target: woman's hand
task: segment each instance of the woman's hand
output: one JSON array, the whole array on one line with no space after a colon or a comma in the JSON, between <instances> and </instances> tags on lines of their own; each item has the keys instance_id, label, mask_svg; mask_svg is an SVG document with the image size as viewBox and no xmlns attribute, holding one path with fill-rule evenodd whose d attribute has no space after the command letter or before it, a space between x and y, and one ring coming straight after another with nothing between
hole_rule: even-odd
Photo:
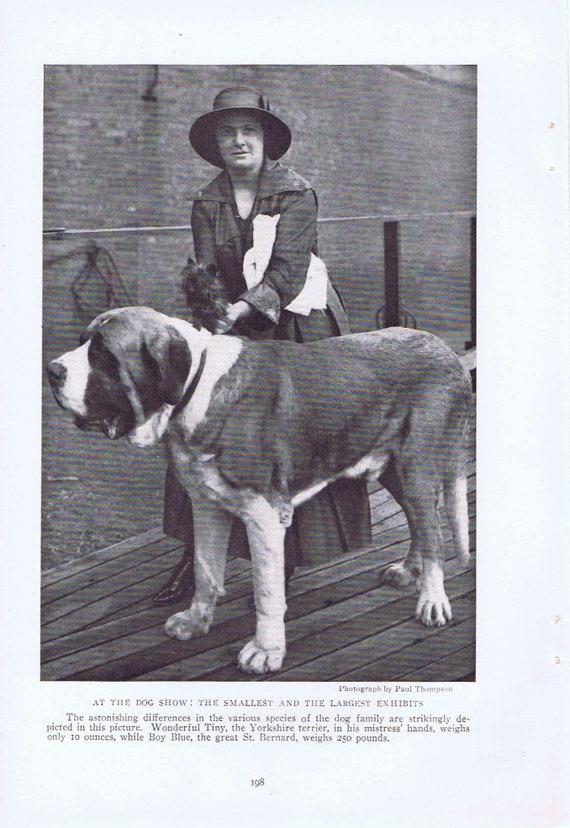
<instances>
[{"instance_id":1,"label":"woman's hand","mask_svg":"<svg viewBox=\"0 0 570 828\"><path fill-rule=\"evenodd\" d=\"M215 333L218 334L223 334L229 332L238 320L246 318L252 314L254 310L252 306L243 300L240 300L229 306L229 310L225 317L219 320L216 326Z\"/></svg>"}]
</instances>

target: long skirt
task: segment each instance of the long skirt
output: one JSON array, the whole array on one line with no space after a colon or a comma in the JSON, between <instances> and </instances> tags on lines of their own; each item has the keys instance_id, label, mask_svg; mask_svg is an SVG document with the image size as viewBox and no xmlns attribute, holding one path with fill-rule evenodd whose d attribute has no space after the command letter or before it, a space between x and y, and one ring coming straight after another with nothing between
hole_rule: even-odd
<instances>
[{"instance_id":1,"label":"long skirt","mask_svg":"<svg viewBox=\"0 0 570 828\"><path fill-rule=\"evenodd\" d=\"M286 570L289 575L296 566L319 564L345 553L349 550L367 546L371 544L369 503L365 481L359 480L340 479L295 509L292 523L285 534L285 552ZM322 339L348 332L342 308L334 296L332 312L313 311L307 318L283 312L275 338L304 342ZM164 533L185 542L187 553L192 552L193 544L192 508L190 499L172 471L169 467L166 478L164 517ZM236 517L233 522L228 551L229 556L251 558L244 524Z\"/></svg>"},{"instance_id":2,"label":"long skirt","mask_svg":"<svg viewBox=\"0 0 570 828\"><path fill-rule=\"evenodd\" d=\"M366 488L361 480L339 480L334 483L295 509L291 526L287 529L285 537L285 551L286 569L289 574L298 566L316 565L332 559L350 550L370 545L370 515ZM193 547L193 526L191 501L170 467L167 471L165 494L164 533L183 541L189 553ZM245 527L240 519L234 518L227 554L233 557L251 558Z\"/></svg>"}]
</instances>

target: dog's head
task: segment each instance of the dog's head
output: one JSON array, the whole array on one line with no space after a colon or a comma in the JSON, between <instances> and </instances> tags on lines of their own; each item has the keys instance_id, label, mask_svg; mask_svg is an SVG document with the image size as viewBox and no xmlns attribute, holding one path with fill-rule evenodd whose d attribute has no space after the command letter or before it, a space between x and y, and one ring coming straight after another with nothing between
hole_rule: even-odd
<instances>
[{"instance_id":1,"label":"dog's head","mask_svg":"<svg viewBox=\"0 0 570 828\"><path fill-rule=\"evenodd\" d=\"M204 327L211 332L215 331L217 322L227 314L229 307L224 288L214 265L206 266L196 264L190 257L181 274L181 286L186 298L190 319L193 325L200 327Z\"/></svg>"},{"instance_id":2,"label":"dog's head","mask_svg":"<svg viewBox=\"0 0 570 828\"><path fill-rule=\"evenodd\" d=\"M136 445L151 445L159 440L166 427L172 408L181 398L192 364L191 338L199 335L190 325L169 318L149 308L132 307L108 311L100 315L90 324L81 338L79 347L62 355L47 365L48 377L56 400L61 407L75 415L75 424L82 429L100 428L111 440L127 435Z\"/></svg>"}]
</instances>

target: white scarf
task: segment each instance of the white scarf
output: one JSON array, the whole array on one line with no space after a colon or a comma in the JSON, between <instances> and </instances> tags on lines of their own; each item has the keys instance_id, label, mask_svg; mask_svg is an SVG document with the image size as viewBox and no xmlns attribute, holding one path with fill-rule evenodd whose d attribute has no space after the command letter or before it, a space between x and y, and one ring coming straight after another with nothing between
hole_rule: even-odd
<instances>
[{"instance_id":1,"label":"white scarf","mask_svg":"<svg viewBox=\"0 0 570 828\"><path fill-rule=\"evenodd\" d=\"M243 263L243 273L248 289L253 288L261 282L271 257L276 236L277 225L280 218L280 214L273 216L258 214L253 221L253 247L246 252ZM322 260L311 253L311 258L304 286L299 294L285 309L307 317L313 309L326 309L328 275L326 266Z\"/></svg>"}]
</instances>

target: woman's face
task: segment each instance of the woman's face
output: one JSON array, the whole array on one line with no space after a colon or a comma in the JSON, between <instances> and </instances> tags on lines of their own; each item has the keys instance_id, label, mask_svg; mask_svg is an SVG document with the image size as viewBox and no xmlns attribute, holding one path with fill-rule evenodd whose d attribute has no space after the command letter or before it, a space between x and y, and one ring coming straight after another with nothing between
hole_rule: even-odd
<instances>
[{"instance_id":1,"label":"woman's face","mask_svg":"<svg viewBox=\"0 0 570 828\"><path fill-rule=\"evenodd\" d=\"M225 165L230 171L256 173L261 170L264 158L264 135L262 125L255 116L247 112L222 113L216 123L215 133L221 157Z\"/></svg>"}]
</instances>

